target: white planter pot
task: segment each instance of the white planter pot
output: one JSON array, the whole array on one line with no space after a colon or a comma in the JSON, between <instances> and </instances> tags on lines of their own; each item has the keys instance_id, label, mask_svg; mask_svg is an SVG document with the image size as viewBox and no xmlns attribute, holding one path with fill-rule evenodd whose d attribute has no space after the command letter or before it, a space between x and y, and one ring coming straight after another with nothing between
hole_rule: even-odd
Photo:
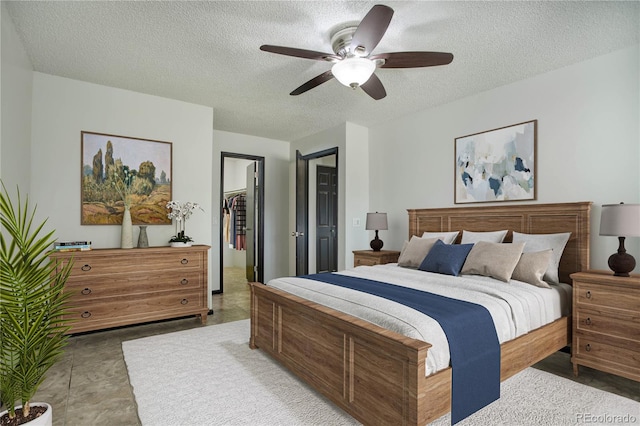
<instances>
[{"instance_id":1,"label":"white planter pot","mask_svg":"<svg viewBox=\"0 0 640 426\"><path fill-rule=\"evenodd\" d=\"M171 242L170 245L172 247L190 247L192 246L192 242Z\"/></svg>"},{"instance_id":2,"label":"white planter pot","mask_svg":"<svg viewBox=\"0 0 640 426\"><path fill-rule=\"evenodd\" d=\"M47 410L40 416L29 422L23 424L23 425L34 426L52 426L52 422L53 416L52 414L53 410L50 404L44 403L36 402L30 404L31 407L38 406L46 406ZM7 411L0 412L0 418L7 413ZM15 408L21 408L21 406Z\"/></svg>"}]
</instances>

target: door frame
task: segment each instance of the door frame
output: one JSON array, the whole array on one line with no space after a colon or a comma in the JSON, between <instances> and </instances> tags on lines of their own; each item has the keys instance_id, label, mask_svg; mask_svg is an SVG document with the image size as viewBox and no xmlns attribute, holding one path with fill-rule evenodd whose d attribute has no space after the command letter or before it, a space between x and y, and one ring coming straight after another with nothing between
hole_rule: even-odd
<instances>
[{"instance_id":1,"label":"door frame","mask_svg":"<svg viewBox=\"0 0 640 426\"><path fill-rule=\"evenodd\" d=\"M258 246L256 252L256 258L258 265L256 275L257 281L262 282L264 278L264 210L265 172L265 157L253 155L228 152L221 152L220 183L220 193L219 206L222 206L224 199L224 164L226 158L232 158L250 160L256 162L260 181L258 186L258 190L256 202L258 207L257 227L255 232L258 236ZM223 231L224 222L221 218L219 221L219 232L220 230L219 246L220 256L219 254L220 285L218 290L213 290L212 294L224 293L224 261L223 252L224 248Z\"/></svg>"},{"instance_id":2,"label":"door frame","mask_svg":"<svg viewBox=\"0 0 640 426\"><path fill-rule=\"evenodd\" d=\"M335 155L335 161L336 167L339 171L339 165L338 146L313 153L305 155L300 154L298 159L301 164L304 164L304 179L296 179L296 222L295 226L296 232L303 232L304 239L296 238L296 276L308 274L308 269L309 265L308 258L308 246L309 242L307 237L309 233L309 187L309 177L308 179L309 169L308 164L310 160L316 159L328 156ZM338 171L337 175L338 201L339 199L339 185L340 177ZM300 165L296 164L296 176L298 176ZM339 228L336 233L336 239L338 239ZM300 186L301 180L304 180L304 184ZM334 209L338 210L337 203Z\"/></svg>"}]
</instances>

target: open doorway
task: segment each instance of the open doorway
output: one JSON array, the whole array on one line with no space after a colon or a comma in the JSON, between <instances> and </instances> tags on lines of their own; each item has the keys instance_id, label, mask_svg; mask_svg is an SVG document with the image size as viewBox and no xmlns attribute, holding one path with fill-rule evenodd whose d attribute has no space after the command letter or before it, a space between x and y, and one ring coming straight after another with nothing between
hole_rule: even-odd
<instances>
[{"instance_id":1,"label":"open doorway","mask_svg":"<svg viewBox=\"0 0 640 426\"><path fill-rule=\"evenodd\" d=\"M220 269L221 273L220 282L220 289L215 293L238 289L245 290L247 281L263 281L264 237L264 221L263 217L264 193L264 157L224 152L221 155L221 198L220 202L221 210Z\"/></svg>"}]
</instances>

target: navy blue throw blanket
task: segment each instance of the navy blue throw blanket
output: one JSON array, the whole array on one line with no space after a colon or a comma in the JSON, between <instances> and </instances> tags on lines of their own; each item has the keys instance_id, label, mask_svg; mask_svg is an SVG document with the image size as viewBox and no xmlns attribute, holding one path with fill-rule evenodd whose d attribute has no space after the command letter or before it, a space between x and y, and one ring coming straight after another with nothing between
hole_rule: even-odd
<instances>
[{"instance_id":1,"label":"navy blue throw blanket","mask_svg":"<svg viewBox=\"0 0 640 426\"><path fill-rule=\"evenodd\" d=\"M500 394L500 347L492 318L487 309L480 305L414 289L367 279L330 273L300 276L305 278L345 287L385 298L405 305L421 312L438 321L446 335L449 344L452 372L451 420L453 425L499 398Z\"/></svg>"}]
</instances>

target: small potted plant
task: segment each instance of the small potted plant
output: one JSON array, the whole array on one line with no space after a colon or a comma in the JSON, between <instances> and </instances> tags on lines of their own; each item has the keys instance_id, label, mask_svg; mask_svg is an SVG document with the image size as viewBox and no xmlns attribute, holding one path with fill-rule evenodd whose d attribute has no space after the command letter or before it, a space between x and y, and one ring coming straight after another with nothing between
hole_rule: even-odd
<instances>
[{"instance_id":1,"label":"small potted plant","mask_svg":"<svg viewBox=\"0 0 640 426\"><path fill-rule=\"evenodd\" d=\"M3 184L0 194L0 279L0 379L0 398L6 410L0 414L0 425L52 425L52 409L49 404L32 402L32 398L45 377L46 371L60 359L67 341L68 321L64 319L68 294L62 292L73 263L67 262L64 266L50 260L46 254L54 242L53 231L41 236L46 220L38 225L33 224L36 209L30 210L28 199L22 204L19 190L17 194L17 209L13 204Z\"/></svg>"},{"instance_id":2,"label":"small potted plant","mask_svg":"<svg viewBox=\"0 0 640 426\"><path fill-rule=\"evenodd\" d=\"M176 221L176 234L169 241L171 247L180 247L191 246L193 242L193 239L185 234L186 221L193 213L197 209L203 210L198 203L188 202L181 203L180 201L170 201L166 207L170 210L168 214L169 218Z\"/></svg>"}]
</instances>

